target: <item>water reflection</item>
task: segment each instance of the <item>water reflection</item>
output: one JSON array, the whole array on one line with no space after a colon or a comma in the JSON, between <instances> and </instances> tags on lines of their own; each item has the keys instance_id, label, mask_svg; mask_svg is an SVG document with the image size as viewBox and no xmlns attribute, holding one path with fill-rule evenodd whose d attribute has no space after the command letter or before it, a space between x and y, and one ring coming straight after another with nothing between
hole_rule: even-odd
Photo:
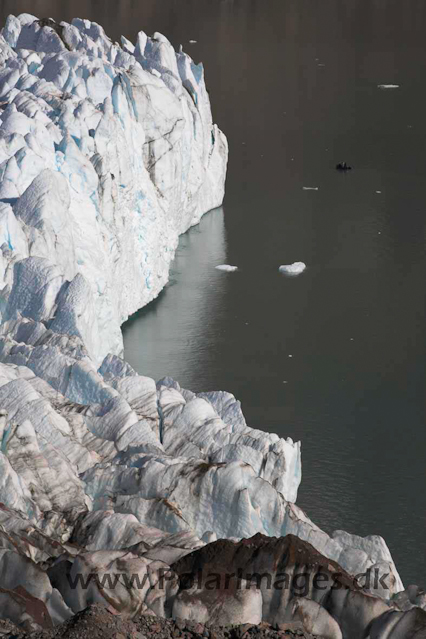
<instances>
[{"instance_id":1,"label":"water reflection","mask_svg":"<svg viewBox=\"0 0 426 639\"><path fill-rule=\"evenodd\" d=\"M176 378L181 384L190 386L196 376L201 391L203 380L204 370L209 368L212 345L216 342L215 327L216 309L222 307L222 296L227 283L227 274L215 270L216 265L223 264L226 260L224 213L222 207L204 216L198 225L182 236L171 270L170 283L156 301L132 317L124 326L125 352L126 360L139 371L156 379L168 375Z\"/></svg>"}]
</instances>

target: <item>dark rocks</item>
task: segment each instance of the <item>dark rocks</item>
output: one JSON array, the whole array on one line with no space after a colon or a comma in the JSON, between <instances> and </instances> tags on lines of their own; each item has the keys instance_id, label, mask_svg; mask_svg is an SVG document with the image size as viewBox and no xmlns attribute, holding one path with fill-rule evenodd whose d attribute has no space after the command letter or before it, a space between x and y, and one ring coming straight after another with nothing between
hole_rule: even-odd
<instances>
[{"instance_id":1,"label":"dark rocks","mask_svg":"<svg viewBox=\"0 0 426 639\"><path fill-rule=\"evenodd\" d=\"M77 614L66 622L52 629L26 633L23 629L19 629L8 621L0 621L0 639L171 639L178 637L185 639L198 639L203 636L212 639L239 639L243 637L250 639L294 639L302 637L309 639L316 639L311 635L291 629L291 624L287 624L285 629L274 629L270 624L264 623L258 625L246 624L226 627L218 626L207 628L201 623L182 619L174 620L144 615L137 616L133 620L125 619L119 615L111 612L105 607L99 604L95 604Z\"/></svg>"},{"instance_id":2,"label":"dark rocks","mask_svg":"<svg viewBox=\"0 0 426 639\"><path fill-rule=\"evenodd\" d=\"M97 597L102 596L111 606L94 605L76 614L65 622L55 627L44 602L31 595L21 587L0 588L0 596L5 606L2 615L22 625L19 629L0 624L0 639L92 639L281 639L323 637L330 639L357 639L367 632L378 639L426 639L426 611L410 606L422 601L425 593L414 586L395 598L390 605L380 598L366 592L355 579L307 543L292 535L277 539L258 534L238 542L222 539L192 551L172 564L170 573L176 586L169 598L169 604L160 614L175 616L176 620L136 612L150 610L142 600L132 607L117 606L112 588L93 591ZM64 591L64 584L51 566L47 571L52 588ZM69 553L57 557L56 567L61 567L66 577ZM135 568L142 559L134 556L132 561ZM47 548L43 539L42 547Z\"/></svg>"},{"instance_id":3,"label":"dark rocks","mask_svg":"<svg viewBox=\"0 0 426 639\"><path fill-rule=\"evenodd\" d=\"M50 18L43 18L36 21L37 24L42 28L49 28L53 30L59 37L67 50L71 51L71 48L64 38L64 27L56 22Z\"/></svg>"},{"instance_id":4,"label":"dark rocks","mask_svg":"<svg viewBox=\"0 0 426 639\"><path fill-rule=\"evenodd\" d=\"M0 620L0 637L16 635L23 631L19 628L9 621L7 620Z\"/></svg>"}]
</instances>

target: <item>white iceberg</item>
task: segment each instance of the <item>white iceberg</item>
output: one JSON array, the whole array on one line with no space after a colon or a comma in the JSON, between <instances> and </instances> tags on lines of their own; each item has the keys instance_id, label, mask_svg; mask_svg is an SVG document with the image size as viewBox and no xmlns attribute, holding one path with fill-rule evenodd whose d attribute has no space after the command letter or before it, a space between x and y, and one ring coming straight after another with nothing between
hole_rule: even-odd
<instances>
[{"instance_id":1,"label":"white iceberg","mask_svg":"<svg viewBox=\"0 0 426 639\"><path fill-rule=\"evenodd\" d=\"M215 268L218 270L229 272L233 272L238 270L238 268L239 267L230 265L224 264L220 265L217 265Z\"/></svg>"},{"instance_id":2,"label":"white iceberg","mask_svg":"<svg viewBox=\"0 0 426 639\"><path fill-rule=\"evenodd\" d=\"M399 88L400 85L394 84L381 84L377 85L379 89L385 89L383 90L390 89L395 89Z\"/></svg>"},{"instance_id":3,"label":"white iceberg","mask_svg":"<svg viewBox=\"0 0 426 639\"><path fill-rule=\"evenodd\" d=\"M294 262L293 264L285 265L281 265L279 268L279 272L288 275L297 275L303 272L306 268L306 264L303 262Z\"/></svg>"}]
</instances>

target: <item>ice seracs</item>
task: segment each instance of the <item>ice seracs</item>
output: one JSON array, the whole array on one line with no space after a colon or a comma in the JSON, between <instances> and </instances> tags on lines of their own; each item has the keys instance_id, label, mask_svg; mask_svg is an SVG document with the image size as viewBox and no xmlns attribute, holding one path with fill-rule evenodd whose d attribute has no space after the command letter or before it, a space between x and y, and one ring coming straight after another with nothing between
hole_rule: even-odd
<instances>
[{"instance_id":1,"label":"ice seracs","mask_svg":"<svg viewBox=\"0 0 426 639\"><path fill-rule=\"evenodd\" d=\"M156 296L167 282L169 266L180 234L199 221L203 213L222 204L227 160L227 139L213 123L202 64L195 64L185 52L176 53L166 37L157 33L152 40L140 31L135 46L124 37L121 46L111 41L98 24L76 18L71 24L42 20L27 15L8 18L0 41L0 57L8 62L0 70L0 96L2 104L0 119L0 214L2 222L1 291L0 312L7 307L6 319L21 315L55 323L55 330L81 336L91 357L100 364L107 352L122 353L121 325L127 317ZM27 278L31 299L26 297L22 283ZM33 300L40 295L39 308Z\"/></svg>"},{"instance_id":2,"label":"ice seracs","mask_svg":"<svg viewBox=\"0 0 426 639\"><path fill-rule=\"evenodd\" d=\"M289 534L284 540L258 535L240 542L220 540L184 556L171 567L180 577L180 588L173 605L173 613L176 617L196 619L213 623L223 618L229 623L240 623L242 619L257 623L260 619L275 625L291 621L299 621L304 630L329 639L349 639L368 636L380 639L401 639L416 636L416 631L425 627L426 613L421 609L414 610L409 602L406 611L365 592L354 578L337 564L319 553L309 544ZM418 590L413 587L412 598L418 597ZM408 588L401 600L407 601L409 593ZM214 577L217 585L211 588Z\"/></svg>"},{"instance_id":3,"label":"ice seracs","mask_svg":"<svg viewBox=\"0 0 426 639\"><path fill-rule=\"evenodd\" d=\"M297 275L303 272L306 268L306 264L302 262L294 262L294 263L287 265L281 265L279 268L279 272L286 275Z\"/></svg>"},{"instance_id":4,"label":"ice seracs","mask_svg":"<svg viewBox=\"0 0 426 639\"><path fill-rule=\"evenodd\" d=\"M55 334L37 334L39 324L33 320L21 320L8 325L11 335L35 344L18 343L6 333L3 344L8 346L3 358L9 363L0 365L0 404L4 406L2 443L0 457L7 471L0 500L18 510L23 518L55 538L65 541L75 534L77 518L87 517L91 511L115 513L121 517L110 519L111 533L102 533L95 547L105 551L106 539L115 539L109 549L128 543L138 544L141 538L130 532L128 520L120 515L132 515L132 530L136 531L135 524L154 527L167 533L194 532L199 539L213 533L218 537L249 537L258 532L275 537L291 533L308 540L319 550L349 570L360 570L372 566L384 566L392 575L391 592L399 591L402 586L386 544L378 537L365 540L341 533L331 538L322 531L294 504L301 477L300 444L249 428L245 422L239 402L229 393L202 393L198 395L183 389L168 377L158 383L138 375L117 357L107 357L98 373L74 338L70 343L62 342L63 356L72 370L64 374L64 381L77 365L75 382L62 383L63 395L42 378L53 382L52 375L59 372L63 363L54 347L42 348ZM19 456L19 442L23 437L27 443ZM37 376L26 366L36 361ZM45 355L34 356L35 350L41 348ZM13 425L23 423L21 431Z\"/></svg>"}]
</instances>

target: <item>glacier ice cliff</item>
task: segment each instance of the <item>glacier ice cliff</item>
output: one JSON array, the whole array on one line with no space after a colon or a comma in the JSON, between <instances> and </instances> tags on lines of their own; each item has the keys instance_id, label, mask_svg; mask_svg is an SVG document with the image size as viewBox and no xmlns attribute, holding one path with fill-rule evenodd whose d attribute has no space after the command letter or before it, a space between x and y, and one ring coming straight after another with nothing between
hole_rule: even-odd
<instances>
[{"instance_id":1,"label":"glacier ice cliff","mask_svg":"<svg viewBox=\"0 0 426 639\"><path fill-rule=\"evenodd\" d=\"M168 377L158 382L138 374L122 358L121 322L154 298L165 284L179 235L222 202L227 162L227 139L213 123L202 67L157 32L152 39L140 31L135 44L122 37L121 44L112 43L98 24L79 19L61 25L24 14L9 17L0 35L0 519L0 615L31 629L60 623L93 602L102 602L130 617L144 611L163 616L198 615L209 621L221 614L233 624L252 618L279 621L299 614L311 628L326 628L329 637L361 637L346 630L358 614L359 634L383 614L385 630L375 630L377 638L403 636L389 633L391 624L416 624L425 600L420 589L405 591L385 541L377 535L363 538L340 531L327 535L295 504L301 477L300 443L248 427L235 396L225 392L192 393ZM269 594L248 588L245 596L182 592L179 563L187 559L191 571L201 555L206 566L211 556L237 557L240 548L265 548L265 566L277 571L273 537L290 540L296 538L284 551L303 558L308 570L344 571L348 592L345 600L332 593L327 601L302 602L291 594L271 605ZM369 570L389 574L388 584L355 585L354 576ZM140 576L141 586L121 582L114 588L105 587L105 575ZM257 551L244 556L244 566L256 566ZM303 564L281 556L284 571ZM90 577L89 587L81 587L79 577ZM160 584L165 570L167 586Z\"/></svg>"},{"instance_id":2,"label":"glacier ice cliff","mask_svg":"<svg viewBox=\"0 0 426 639\"><path fill-rule=\"evenodd\" d=\"M195 64L185 52L176 53L167 39L157 32L152 39L140 32L135 46L123 37L120 45L111 41L98 24L76 18L72 24L56 25L25 14L8 18L0 40L2 67L0 74L0 178L1 312L4 320L19 315L48 323L54 332L80 335L93 361L100 363L107 353L122 353L121 325L130 315L154 298L164 287L179 235L198 222L203 213L222 204L227 160L227 140L213 122L202 64Z\"/></svg>"}]
</instances>

